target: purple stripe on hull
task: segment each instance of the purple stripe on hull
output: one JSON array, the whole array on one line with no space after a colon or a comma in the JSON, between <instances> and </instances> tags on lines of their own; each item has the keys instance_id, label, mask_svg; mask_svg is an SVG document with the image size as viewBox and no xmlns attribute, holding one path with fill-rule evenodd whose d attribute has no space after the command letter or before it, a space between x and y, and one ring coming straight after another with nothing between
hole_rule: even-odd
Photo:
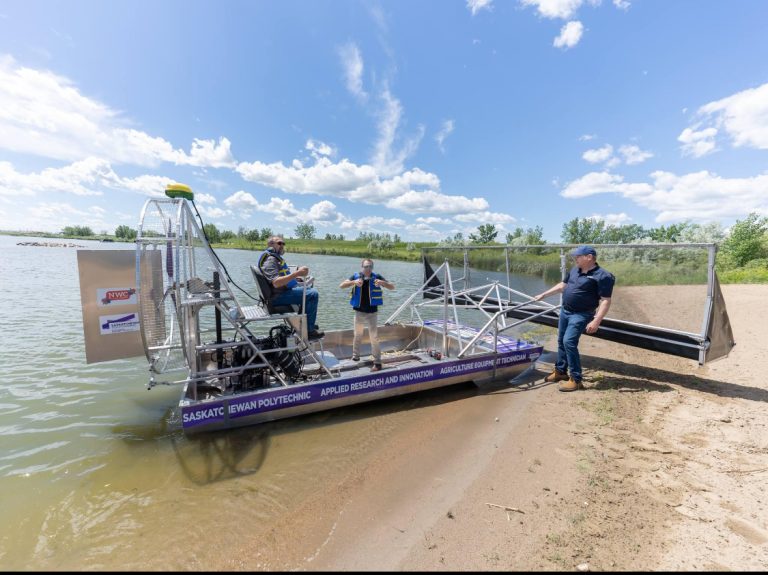
<instances>
[{"instance_id":1,"label":"purple stripe on hull","mask_svg":"<svg viewBox=\"0 0 768 575\"><path fill-rule=\"evenodd\" d=\"M387 370L355 377L334 379L317 383L298 385L254 393L244 397L207 401L203 404L182 407L182 425L186 428L206 424L221 423L229 419L235 419L275 410L307 404L318 403L335 399L445 379L460 375L492 370L494 366L504 368L533 361L541 355L542 347L525 345L518 350L491 356L475 357L437 363L400 370Z\"/></svg>"}]
</instances>

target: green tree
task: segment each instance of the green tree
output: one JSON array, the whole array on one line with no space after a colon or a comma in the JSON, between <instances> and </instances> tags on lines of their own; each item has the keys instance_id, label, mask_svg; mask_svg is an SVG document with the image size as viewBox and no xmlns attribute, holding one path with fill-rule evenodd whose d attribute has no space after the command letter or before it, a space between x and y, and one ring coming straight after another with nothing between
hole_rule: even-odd
<instances>
[{"instance_id":1,"label":"green tree","mask_svg":"<svg viewBox=\"0 0 768 575\"><path fill-rule=\"evenodd\" d=\"M94 234L91 228L87 226L65 226L62 231L61 234L65 236L75 236L82 237L93 236Z\"/></svg>"},{"instance_id":2,"label":"green tree","mask_svg":"<svg viewBox=\"0 0 768 575\"><path fill-rule=\"evenodd\" d=\"M610 225L605 228L601 239L601 243L610 243L627 244L645 237L647 234L646 230L640 225L636 224L627 224L618 226Z\"/></svg>"},{"instance_id":3,"label":"green tree","mask_svg":"<svg viewBox=\"0 0 768 575\"><path fill-rule=\"evenodd\" d=\"M563 224L561 238L564 243L581 244L598 243L602 243L603 234L605 229L605 222L602 220L597 220L590 218L575 218Z\"/></svg>"},{"instance_id":4,"label":"green tree","mask_svg":"<svg viewBox=\"0 0 768 575\"><path fill-rule=\"evenodd\" d=\"M221 240L220 233L215 224L210 223L203 225L203 230L207 238L209 243L220 243Z\"/></svg>"},{"instance_id":5,"label":"green tree","mask_svg":"<svg viewBox=\"0 0 768 575\"><path fill-rule=\"evenodd\" d=\"M307 223L303 223L296 226L295 231L297 238L303 240L310 240L314 238L316 231L315 226Z\"/></svg>"},{"instance_id":6,"label":"green tree","mask_svg":"<svg viewBox=\"0 0 768 575\"><path fill-rule=\"evenodd\" d=\"M677 224L672 224L668 227L663 226L663 225L658 228L652 228L647 231L647 235L655 242L664 243L679 243L681 234L690 226L690 222L682 222Z\"/></svg>"},{"instance_id":7,"label":"green tree","mask_svg":"<svg viewBox=\"0 0 768 575\"><path fill-rule=\"evenodd\" d=\"M116 228L114 233L115 237L128 240L134 240L137 236L137 231L125 225L121 225Z\"/></svg>"},{"instance_id":8,"label":"green tree","mask_svg":"<svg viewBox=\"0 0 768 575\"><path fill-rule=\"evenodd\" d=\"M468 235L471 242L477 244L489 244L493 242L498 234L495 224L486 223L478 226L478 235L472 234Z\"/></svg>"},{"instance_id":9,"label":"green tree","mask_svg":"<svg viewBox=\"0 0 768 575\"><path fill-rule=\"evenodd\" d=\"M251 230L244 230L243 237L248 241L253 243L257 243L261 241L261 235L258 229L253 229Z\"/></svg>"},{"instance_id":10,"label":"green tree","mask_svg":"<svg viewBox=\"0 0 768 575\"><path fill-rule=\"evenodd\" d=\"M235 233L229 230L225 230L220 233L220 240L223 242L228 242L235 238L236 237Z\"/></svg>"},{"instance_id":11,"label":"green tree","mask_svg":"<svg viewBox=\"0 0 768 575\"><path fill-rule=\"evenodd\" d=\"M543 245L547 242L543 238L543 230L541 226L537 226L534 228L528 228L524 230L522 227L516 227L514 231L506 234L506 243L510 245Z\"/></svg>"},{"instance_id":12,"label":"green tree","mask_svg":"<svg viewBox=\"0 0 768 575\"><path fill-rule=\"evenodd\" d=\"M768 218L759 216L753 211L743 220L738 220L731 229L730 233L723 243L722 248L729 261L737 267L742 267L752 260L768 257L768 239L767 235L768 225Z\"/></svg>"}]
</instances>

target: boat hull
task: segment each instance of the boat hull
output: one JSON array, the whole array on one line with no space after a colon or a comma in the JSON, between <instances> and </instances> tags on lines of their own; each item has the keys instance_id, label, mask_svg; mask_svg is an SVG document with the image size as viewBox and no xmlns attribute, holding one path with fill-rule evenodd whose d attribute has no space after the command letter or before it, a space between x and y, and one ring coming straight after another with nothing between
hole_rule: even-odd
<instances>
[{"instance_id":1,"label":"boat hull","mask_svg":"<svg viewBox=\"0 0 768 575\"><path fill-rule=\"evenodd\" d=\"M382 371L362 373L366 369L357 369L352 373L328 379L200 400L181 399L180 407L182 426L186 433L191 433L251 425L442 387L464 382L512 378L526 370L542 354L542 347L521 342L516 349L496 353L488 352L461 358L444 358L436 351L408 354L405 367L385 367Z\"/></svg>"}]
</instances>

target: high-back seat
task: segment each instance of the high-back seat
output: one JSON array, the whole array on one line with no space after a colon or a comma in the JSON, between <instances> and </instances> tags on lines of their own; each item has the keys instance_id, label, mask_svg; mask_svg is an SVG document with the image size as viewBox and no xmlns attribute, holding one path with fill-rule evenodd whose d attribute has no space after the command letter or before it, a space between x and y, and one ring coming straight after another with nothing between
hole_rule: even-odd
<instances>
[{"instance_id":1,"label":"high-back seat","mask_svg":"<svg viewBox=\"0 0 768 575\"><path fill-rule=\"evenodd\" d=\"M285 305L281 305L277 306L272 304L271 301L275 291L269 280L263 274L262 270L256 265L251 265L250 267L260 294L263 303L270 314L280 314L291 313L296 314L301 313L301 305L297 304Z\"/></svg>"}]
</instances>

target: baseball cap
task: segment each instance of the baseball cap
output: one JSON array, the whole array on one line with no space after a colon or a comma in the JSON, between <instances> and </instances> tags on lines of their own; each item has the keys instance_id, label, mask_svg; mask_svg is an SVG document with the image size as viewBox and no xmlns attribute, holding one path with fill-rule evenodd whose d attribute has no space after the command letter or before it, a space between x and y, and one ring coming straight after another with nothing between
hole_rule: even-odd
<instances>
[{"instance_id":1,"label":"baseball cap","mask_svg":"<svg viewBox=\"0 0 768 575\"><path fill-rule=\"evenodd\" d=\"M585 245L574 248L570 253L571 256L581 256L590 255L597 256L596 250L591 246Z\"/></svg>"}]
</instances>

